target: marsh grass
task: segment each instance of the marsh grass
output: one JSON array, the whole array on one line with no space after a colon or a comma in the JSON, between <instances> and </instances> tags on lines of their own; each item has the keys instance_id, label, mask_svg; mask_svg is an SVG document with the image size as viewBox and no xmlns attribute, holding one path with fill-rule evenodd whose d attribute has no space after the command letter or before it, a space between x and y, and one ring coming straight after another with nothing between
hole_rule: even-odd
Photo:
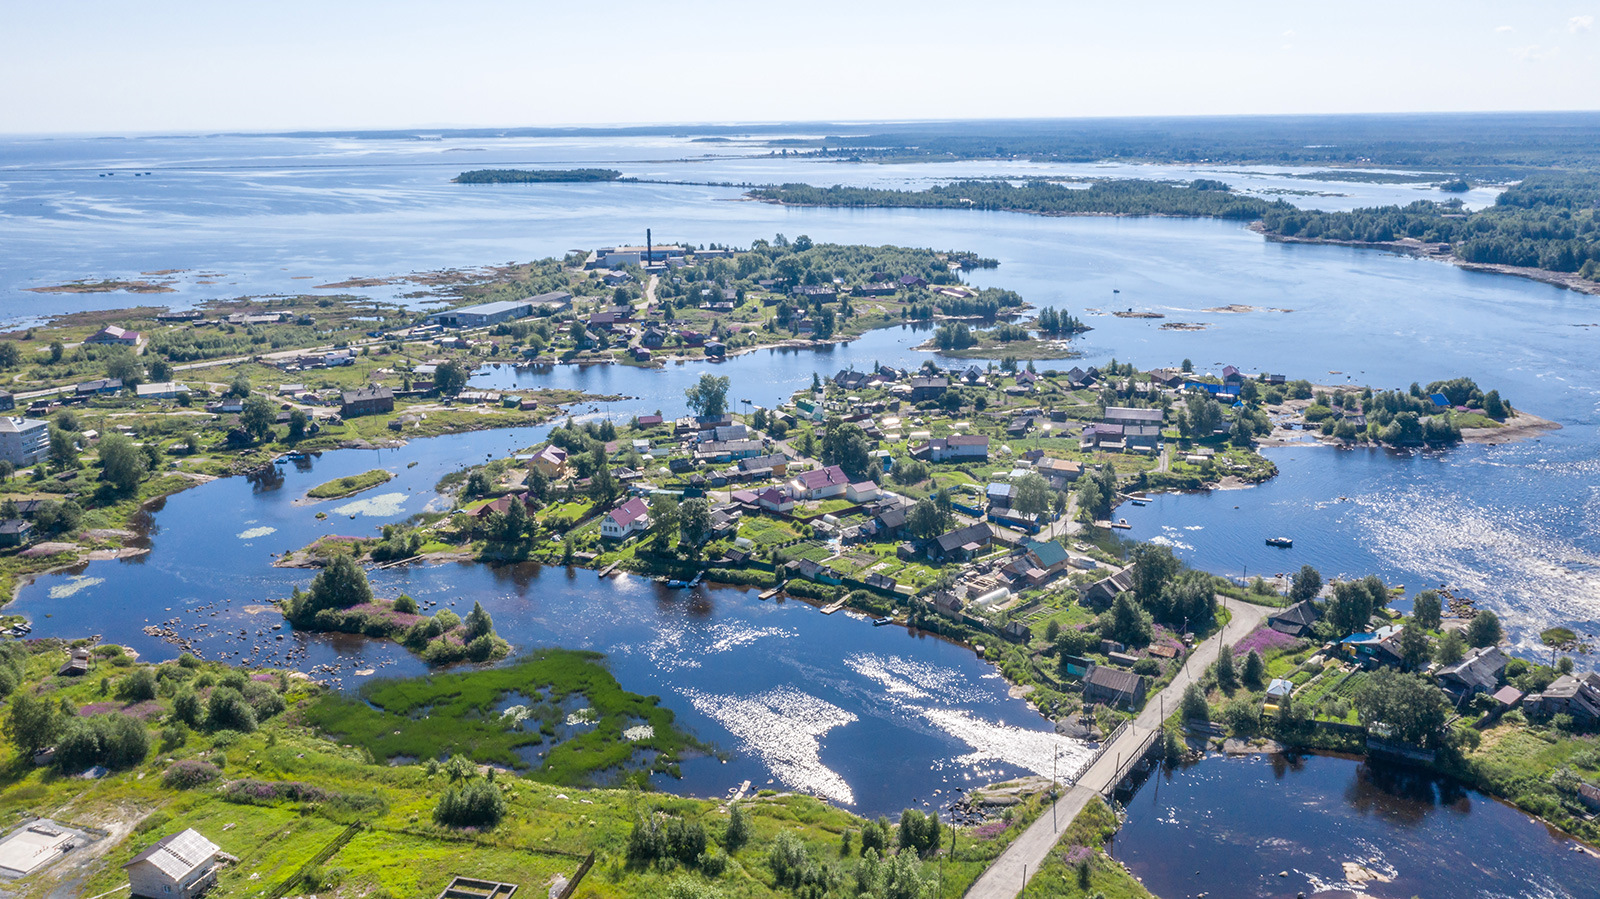
<instances>
[{"instance_id":1,"label":"marsh grass","mask_svg":"<svg viewBox=\"0 0 1600 899\"><path fill-rule=\"evenodd\" d=\"M535 780L567 785L591 784L623 773L648 758L650 769L673 773L683 751L702 747L675 726L673 713L660 705L658 699L624 691L603 664L599 653L554 649L540 651L502 667L410 679L374 681L363 688L359 699L331 695L322 697L304 711L305 722L346 742L360 746L379 759L443 759L460 753L477 762L519 769ZM594 726L576 729L560 738L557 725L577 698L594 712ZM501 713L507 698L526 703L531 714L518 724ZM622 732L642 722L654 729L654 735L637 741L627 741ZM535 768L526 757L534 748L543 748L542 761Z\"/></svg>"}]
</instances>

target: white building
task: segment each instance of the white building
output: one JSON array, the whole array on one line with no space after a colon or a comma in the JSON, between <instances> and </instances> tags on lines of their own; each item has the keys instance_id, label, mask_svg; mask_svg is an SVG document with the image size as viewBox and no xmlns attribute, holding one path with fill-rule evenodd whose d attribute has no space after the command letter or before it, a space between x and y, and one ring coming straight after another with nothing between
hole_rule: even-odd
<instances>
[{"instance_id":1,"label":"white building","mask_svg":"<svg viewBox=\"0 0 1600 899\"><path fill-rule=\"evenodd\" d=\"M623 539L648 529L650 525L648 514L648 508L643 499L636 497L630 499L611 511L602 522L601 527L602 536L609 539Z\"/></svg>"},{"instance_id":2,"label":"white building","mask_svg":"<svg viewBox=\"0 0 1600 899\"><path fill-rule=\"evenodd\" d=\"M193 899L215 883L220 848L191 828L179 833L161 839L123 866L129 878L132 896L150 899Z\"/></svg>"},{"instance_id":3,"label":"white building","mask_svg":"<svg viewBox=\"0 0 1600 899\"><path fill-rule=\"evenodd\" d=\"M45 457L49 448L49 425L46 421L4 416L0 416L0 460L8 461L15 466L30 465Z\"/></svg>"},{"instance_id":4,"label":"white building","mask_svg":"<svg viewBox=\"0 0 1600 899\"><path fill-rule=\"evenodd\" d=\"M187 394L191 392L187 386L170 381L140 384L135 387L137 397L142 399L157 398L175 398L181 394Z\"/></svg>"}]
</instances>

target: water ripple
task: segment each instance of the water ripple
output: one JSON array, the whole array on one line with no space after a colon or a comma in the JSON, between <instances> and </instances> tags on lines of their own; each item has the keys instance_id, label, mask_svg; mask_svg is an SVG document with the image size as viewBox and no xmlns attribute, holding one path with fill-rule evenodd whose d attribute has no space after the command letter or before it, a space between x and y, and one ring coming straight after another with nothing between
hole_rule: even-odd
<instances>
[{"instance_id":1,"label":"water ripple","mask_svg":"<svg viewBox=\"0 0 1600 899\"><path fill-rule=\"evenodd\" d=\"M692 689L683 692L698 711L714 719L739 739L743 751L759 758L775 778L792 788L845 805L854 805L854 791L842 776L822 763L820 737L831 730L860 720L856 715L818 698L789 687L780 687L747 697L712 694Z\"/></svg>"}]
</instances>

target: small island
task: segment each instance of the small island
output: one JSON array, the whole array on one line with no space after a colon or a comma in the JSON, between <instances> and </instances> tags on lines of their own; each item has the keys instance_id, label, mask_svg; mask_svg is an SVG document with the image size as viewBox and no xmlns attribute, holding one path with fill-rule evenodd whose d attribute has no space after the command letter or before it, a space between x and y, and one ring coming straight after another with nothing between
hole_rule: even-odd
<instances>
[{"instance_id":1,"label":"small island","mask_svg":"<svg viewBox=\"0 0 1600 899\"><path fill-rule=\"evenodd\" d=\"M485 169L465 171L453 179L453 183L470 184L524 183L578 183L615 181L621 179L621 172L609 169L589 168L564 170Z\"/></svg>"},{"instance_id":2,"label":"small island","mask_svg":"<svg viewBox=\"0 0 1600 899\"><path fill-rule=\"evenodd\" d=\"M348 497L388 482L395 476L386 470L374 469L357 475L346 476L322 483L308 490L306 496L311 499L334 499Z\"/></svg>"}]
</instances>

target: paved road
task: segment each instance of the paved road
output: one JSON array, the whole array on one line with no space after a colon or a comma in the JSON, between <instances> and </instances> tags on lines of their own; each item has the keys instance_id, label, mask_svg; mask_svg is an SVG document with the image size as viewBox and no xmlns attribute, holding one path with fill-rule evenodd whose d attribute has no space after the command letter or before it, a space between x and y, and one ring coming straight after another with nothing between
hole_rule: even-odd
<instances>
[{"instance_id":1,"label":"paved road","mask_svg":"<svg viewBox=\"0 0 1600 899\"><path fill-rule=\"evenodd\" d=\"M1176 707L1188 685L1199 680L1208 665L1215 661L1222 642L1232 645L1255 629L1272 609L1232 601L1227 604L1233 617L1223 631L1200 644L1174 679L1160 694L1150 697L1143 711L1126 727L1099 757L1057 801L1053 814L1043 813L985 872L966 894L966 899L1014 899L1054 847L1061 834L1094 797L1106 793L1117 776L1121 758L1137 749L1148 735L1162 726L1165 714Z\"/></svg>"}]
</instances>

